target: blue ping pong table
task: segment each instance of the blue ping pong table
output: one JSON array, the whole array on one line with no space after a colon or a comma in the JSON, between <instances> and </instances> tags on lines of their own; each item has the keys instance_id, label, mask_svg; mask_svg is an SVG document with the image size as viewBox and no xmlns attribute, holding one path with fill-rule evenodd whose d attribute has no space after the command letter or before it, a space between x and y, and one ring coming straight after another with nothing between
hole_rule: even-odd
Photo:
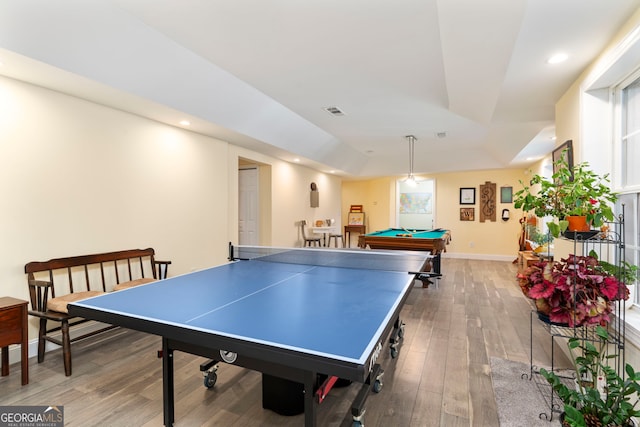
<instances>
[{"instance_id":1,"label":"blue ping pong table","mask_svg":"<svg viewBox=\"0 0 640 427\"><path fill-rule=\"evenodd\" d=\"M354 425L360 425L367 396L371 391L381 391L383 371L377 361L386 344L390 343L392 357L396 357L403 330L400 311L413 286L414 274L420 272L430 258L430 254L421 252L267 248L261 247L234 247L230 245L230 263L69 304L69 314L162 336L164 425L170 426L174 423L173 352L177 350L205 357L217 362L231 363L304 385L305 426L315 426L317 407L338 378L362 384L351 408Z\"/></svg>"}]
</instances>

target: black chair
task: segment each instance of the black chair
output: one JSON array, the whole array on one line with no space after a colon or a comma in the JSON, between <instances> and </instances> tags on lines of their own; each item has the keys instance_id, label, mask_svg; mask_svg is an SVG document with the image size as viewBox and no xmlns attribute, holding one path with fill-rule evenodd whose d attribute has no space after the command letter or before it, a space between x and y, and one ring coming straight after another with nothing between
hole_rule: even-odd
<instances>
[{"instance_id":1,"label":"black chair","mask_svg":"<svg viewBox=\"0 0 640 427\"><path fill-rule=\"evenodd\" d=\"M332 239L336 239L334 241L334 245L337 249L338 245L338 239L340 239L343 249L345 246L345 241L344 237L342 233L329 233L327 245L328 248L329 246L330 248ZM331 226L335 224L335 220L326 220L327 224L327 226Z\"/></svg>"},{"instance_id":2,"label":"black chair","mask_svg":"<svg viewBox=\"0 0 640 427\"><path fill-rule=\"evenodd\" d=\"M307 220L301 220L300 223L301 231L304 242L303 247L307 246L311 247L312 246L317 246L317 247L321 246L321 239L322 238L313 236L307 237L306 235L305 228L307 224Z\"/></svg>"}]
</instances>

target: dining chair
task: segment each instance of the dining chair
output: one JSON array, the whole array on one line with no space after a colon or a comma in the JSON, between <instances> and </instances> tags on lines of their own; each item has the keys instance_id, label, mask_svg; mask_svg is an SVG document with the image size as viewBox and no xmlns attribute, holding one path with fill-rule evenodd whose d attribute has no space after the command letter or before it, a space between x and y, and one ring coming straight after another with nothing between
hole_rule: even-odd
<instances>
[{"instance_id":1,"label":"dining chair","mask_svg":"<svg viewBox=\"0 0 640 427\"><path fill-rule=\"evenodd\" d=\"M307 237L305 229L307 222L306 220L301 220L300 223L302 238L303 236L304 242L303 247L307 246L311 247L312 246L321 246L321 238L317 236L311 236Z\"/></svg>"}]
</instances>

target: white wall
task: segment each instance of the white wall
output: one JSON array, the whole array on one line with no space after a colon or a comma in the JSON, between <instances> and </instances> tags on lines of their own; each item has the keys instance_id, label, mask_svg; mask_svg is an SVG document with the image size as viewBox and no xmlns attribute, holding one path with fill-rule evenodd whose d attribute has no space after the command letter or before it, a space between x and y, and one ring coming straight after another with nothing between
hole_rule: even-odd
<instances>
[{"instance_id":1,"label":"white wall","mask_svg":"<svg viewBox=\"0 0 640 427\"><path fill-rule=\"evenodd\" d=\"M279 160L235 146L230 146L230 163L236 162L239 157L252 160L258 163L269 165L271 172L271 179L269 191L271 192L271 206L265 208L262 202L260 208L260 215L270 215L271 239L263 243L271 246L288 247L297 247L302 246L302 238L297 224L304 219L310 224L319 219L336 219L336 231L342 230L341 217L341 187L342 179L336 176L322 173L308 168ZM320 198L319 207L315 208L310 207L310 182L316 182ZM230 208L237 207L237 191L231 191L229 204ZM237 243L237 228L231 231L232 241ZM237 171L229 170L233 176L229 180L237 183ZM259 186L265 180L261 175ZM237 218L237 214L231 214L230 218Z\"/></svg>"},{"instance_id":2,"label":"white wall","mask_svg":"<svg viewBox=\"0 0 640 427\"><path fill-rule=\"evenodd\" d=\"M172 273L179 273L220 260L221 252L215 243L215 236L226 232L227 212L217 200L227 199L226 170L225 163L227 144L35 86L0 77L0 193L2 204L0 211L0 234L3 244L0 249L0 276L5 294L26 297L26 286L22 269L26 261L136 247L155 247L159 257L173 260Z\"/></svg>"},{"instance_id":3,"label":"white wall","mask_svg":"<svg viewBox=\"0 0 640 427\"><path fill-rule=\"evenodd\" d=\"M292 246L299 242L295 220L340 216L340 179L239 148L224 142L8 78L0 78L0 295L29 299L24 266L29 261L133 248L155 247L158 259L172 260L168 275L172 276L226 262L228 241L237 241L237 157L255 158L272 167L273 212L264 212L275 245ZM321 193L320 208L309 208L308 188L312 180L318 183ZM36 320L30 319L30 336L32 343L37 337Z\"/></svg>"}]
</instances>

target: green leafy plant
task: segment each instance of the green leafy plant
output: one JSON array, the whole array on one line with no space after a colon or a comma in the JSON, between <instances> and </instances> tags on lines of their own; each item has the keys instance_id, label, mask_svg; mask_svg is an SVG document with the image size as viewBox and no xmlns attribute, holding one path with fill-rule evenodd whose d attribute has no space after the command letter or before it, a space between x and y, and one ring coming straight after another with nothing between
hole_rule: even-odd
<instances>
[{"instance_id":1,"label":"green leafy plant","mask_svg":"<svg viewBox=\"0 0 640 427\"><path fill-rule=\"evenodd\" d=\"M600 259L599 264L599 268L606 273L612 275L621 281L628 285L632 285L637 282L638 278L638 267L629 263L625 261L621 261L621 265L614 265Z\"/></svg>"},{"instance_id":2,"label":"green leafy plant","mask_svg":"<svg viewBox=\"0 0 640 427\"><path fill-rule=\"evenodd\" d=\"M576 338L570 338L568 342L570 356L576 372L576 387L570 387L555 373L542 368L539 372L550 384L564 404L565 418L565 423L572 427L611 426L627 426L633 417L640 416L640 411L635 408L638 403L637 394L640 390L640 372L636 372L630 364L625 365L625 378L621 377L616 371L605 362L616 355L607 356L606 347L609 341L609 334L605 328L598 326L595 331L597 339L593 341Z\"/></svg>"},{"instance_id":3,"label":"green leafy plant","mask_svg":"<svg viewBox=\"0 0 640 427\"><path fill-rule=\"evenodd\" d=\"M608 275L614 276L617 280L626 285L633 285L638 281L639 275L638 267L623 260L620 261L619 265L612 264L603 260L600 260L596 251L592 249L589 253L589 256L595 258L598 262L597 269Z\"/></svg>"},{"instance_id":4,"label":"green leafy plant","mask_svg":"<svg viewBox=\"0 0 640 427\"><path fill-rule=\"evenodd\" d=\"M532 177L528 185L521 180L522 188L514 194L514 208L521 208L526 212L534 212L537 217L554 217L558 222L548 222L549 231L556 237L567 228L568 223L564 220L568 216L586 216L588 223L595 227L599 227L606 221L612 221L614 217L612 205L617 199L617 194L610 189L609 182L609 173L601 176L589 169L589 164L585 162L576 165L570 169L564 154L555 162L554 173L550 180L537 174Z\"/></svg>"},{"instance_id":5,"label":"green leafy plant","mask_svg":"<svg viewBox=\"0 0 640 427\"><path fill-rule=\"evenodd\" d=\"M541 233L536 224L526 224L526 228L528 239L529 240L536 243L538 245L543 245L549 243L553 241L553 237L548 233Z\"/></svg>"}]
</instances>

